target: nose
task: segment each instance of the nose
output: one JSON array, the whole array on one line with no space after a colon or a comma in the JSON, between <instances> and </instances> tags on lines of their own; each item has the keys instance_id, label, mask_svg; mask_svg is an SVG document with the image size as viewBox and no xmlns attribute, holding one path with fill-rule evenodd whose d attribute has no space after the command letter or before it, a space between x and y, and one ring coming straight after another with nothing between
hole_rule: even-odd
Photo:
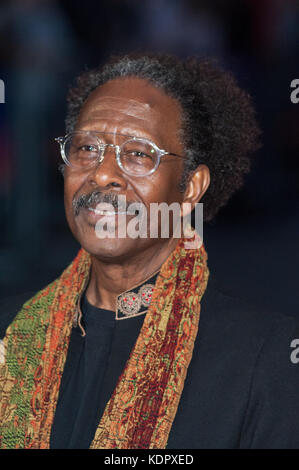
<instances>
[{"instance_id":1,"label":"nose","mask_svg":"<svg viewBox=\"0 0 299 470\"><path fill-rule=\"evenodd\" d=\"M127 184L126 179L124 174L119 167L116 158L117 147L111 144L105 146L102 162L99 162L89 175L89 182L91 186L96 186L102 189L109 189L110 187L117 188L122 190L126 188Z\"/></svg>"}]
</instances>

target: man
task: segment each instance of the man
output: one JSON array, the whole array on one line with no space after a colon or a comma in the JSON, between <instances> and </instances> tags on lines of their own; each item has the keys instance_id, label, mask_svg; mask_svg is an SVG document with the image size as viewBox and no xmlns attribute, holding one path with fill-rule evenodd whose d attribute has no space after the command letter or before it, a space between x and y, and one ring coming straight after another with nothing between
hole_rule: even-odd
<instances>
[{"instance_id":1,"label":"man","mask_svg":"<svg viewBox=\"0 0 299 470\"><path fill-rule=\"evenodd\" d=\"M240 185L249 167L249 154L256 148L258 131L249 97L239 89L232 78L209 63L194 61L183 63L172 57L131 55L113 60L104 67L84 74L70 93L66 137L58 139L64 161L65 207L68 224L82 248L75 259L60 277L25 303L20 299L2 306L2 332L0 378L0 447L5 448L103 448L137 449L142 448L293 448L299 446L298 364L291 344L299 335L299 329L294 319L282 315L257 312L217 291L209 274L204 246L188 246L186 233L180 238L174 237L174 231L200 200L204 205L204 218L209 221ZM163 239L163 217L153 225L159 235L150 237L148 226L142 236L120 236L121 230L131 228L136 214L128 209L136 203L147 211L154 203L178 204L181 210L178 218L170 217L172 223L169 236Z\"/></svg>"}]
</instances>

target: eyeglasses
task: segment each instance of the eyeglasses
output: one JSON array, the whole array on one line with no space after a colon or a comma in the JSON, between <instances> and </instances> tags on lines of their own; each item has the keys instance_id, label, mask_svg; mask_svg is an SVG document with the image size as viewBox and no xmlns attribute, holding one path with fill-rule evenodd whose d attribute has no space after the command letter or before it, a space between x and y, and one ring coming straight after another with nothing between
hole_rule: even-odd
<instances>
[{"instance_id":1,"label":"eyeglasses","mask_svg":"<svg viewBox=\"0 0 299 470\"><path fill-rule=\"evenodd\" d=\"M160 163L161 157L171 155L183 158L187 158L161 149L152 142L147 139L117 134L88 131L77 131L55 139L60 145L60 149L62 158L67 165L78 170L84 171L96 166L104 161L104 154L107 147L113 147L115 150L115 155L118 165L123 172L131 176L143 177L154 173L157 169ZM108 134L127 138L119 145L109 144L105 143L104 136L110 135Z\"/></svg>"}]
</instances>

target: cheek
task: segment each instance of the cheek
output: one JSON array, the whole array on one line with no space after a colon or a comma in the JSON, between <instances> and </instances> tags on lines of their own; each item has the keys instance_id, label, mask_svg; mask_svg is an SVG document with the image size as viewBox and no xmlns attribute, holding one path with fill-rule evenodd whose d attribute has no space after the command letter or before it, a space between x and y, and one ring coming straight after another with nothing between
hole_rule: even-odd
<instances>
[{"instance_id":1,"label":"cheek","mask_svg":"<svg viewBox=\"0 0 299 470\"><path fill-rule=\"evenodd\" d=\"M181 201L182 195L179 190L179 184L181 179L182 171L179 165L175 165L171 162L164 164L161 168L160 173L158 170L152 177L151 185L153 198L160 201L170 202L168 203L175 201Z\"/></svg>"},{"instance_id":2,"label":"cheek","mask_svg":"<svg viewBox=\"0 0 299 470\"><path fill-rule=\"evenodd\" d=\"M148 177L139 182L139 181L132 182L132 187L133 185L135 191L146 205L152 202L163 202L170 203L175 201L180 202L182 201L182 194L179 190L179 185L181 178L181 173L177 168L175 172L172 167L172 171L159 171Z\"/></svg>"}]
</instances>

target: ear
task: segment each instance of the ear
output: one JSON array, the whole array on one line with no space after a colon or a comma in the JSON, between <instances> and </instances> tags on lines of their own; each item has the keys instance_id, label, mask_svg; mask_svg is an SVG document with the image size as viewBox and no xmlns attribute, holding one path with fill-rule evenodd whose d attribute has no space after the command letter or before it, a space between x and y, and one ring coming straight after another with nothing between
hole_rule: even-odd
<instances>
[{"instance_id":1,"label":"ear","mask_svg":"<svg viewBox=\"0 0 299 470\"><path fill-rule=\"evenodd\" d=\"M67 166L63 163L59 165L58 168L58 169L61 173L64 178L65 169L65 166Z\"/></svg>"},{"instance_id":2,"label":"ear","mask_svg":"<svg viewBox=\"0 0 299 470\"><path fill-rule=\"evenodd\" d=\"M201 163L196 169L189 177L188 181L184 195L183 203L190 203L188 204L183 204L181 210L181 214L183 217L187 215L194 209L195 204L201 200L204 194L207 190L210 184L210 173L209 168L205 165Z\"/></svg>"}]
</instances>

